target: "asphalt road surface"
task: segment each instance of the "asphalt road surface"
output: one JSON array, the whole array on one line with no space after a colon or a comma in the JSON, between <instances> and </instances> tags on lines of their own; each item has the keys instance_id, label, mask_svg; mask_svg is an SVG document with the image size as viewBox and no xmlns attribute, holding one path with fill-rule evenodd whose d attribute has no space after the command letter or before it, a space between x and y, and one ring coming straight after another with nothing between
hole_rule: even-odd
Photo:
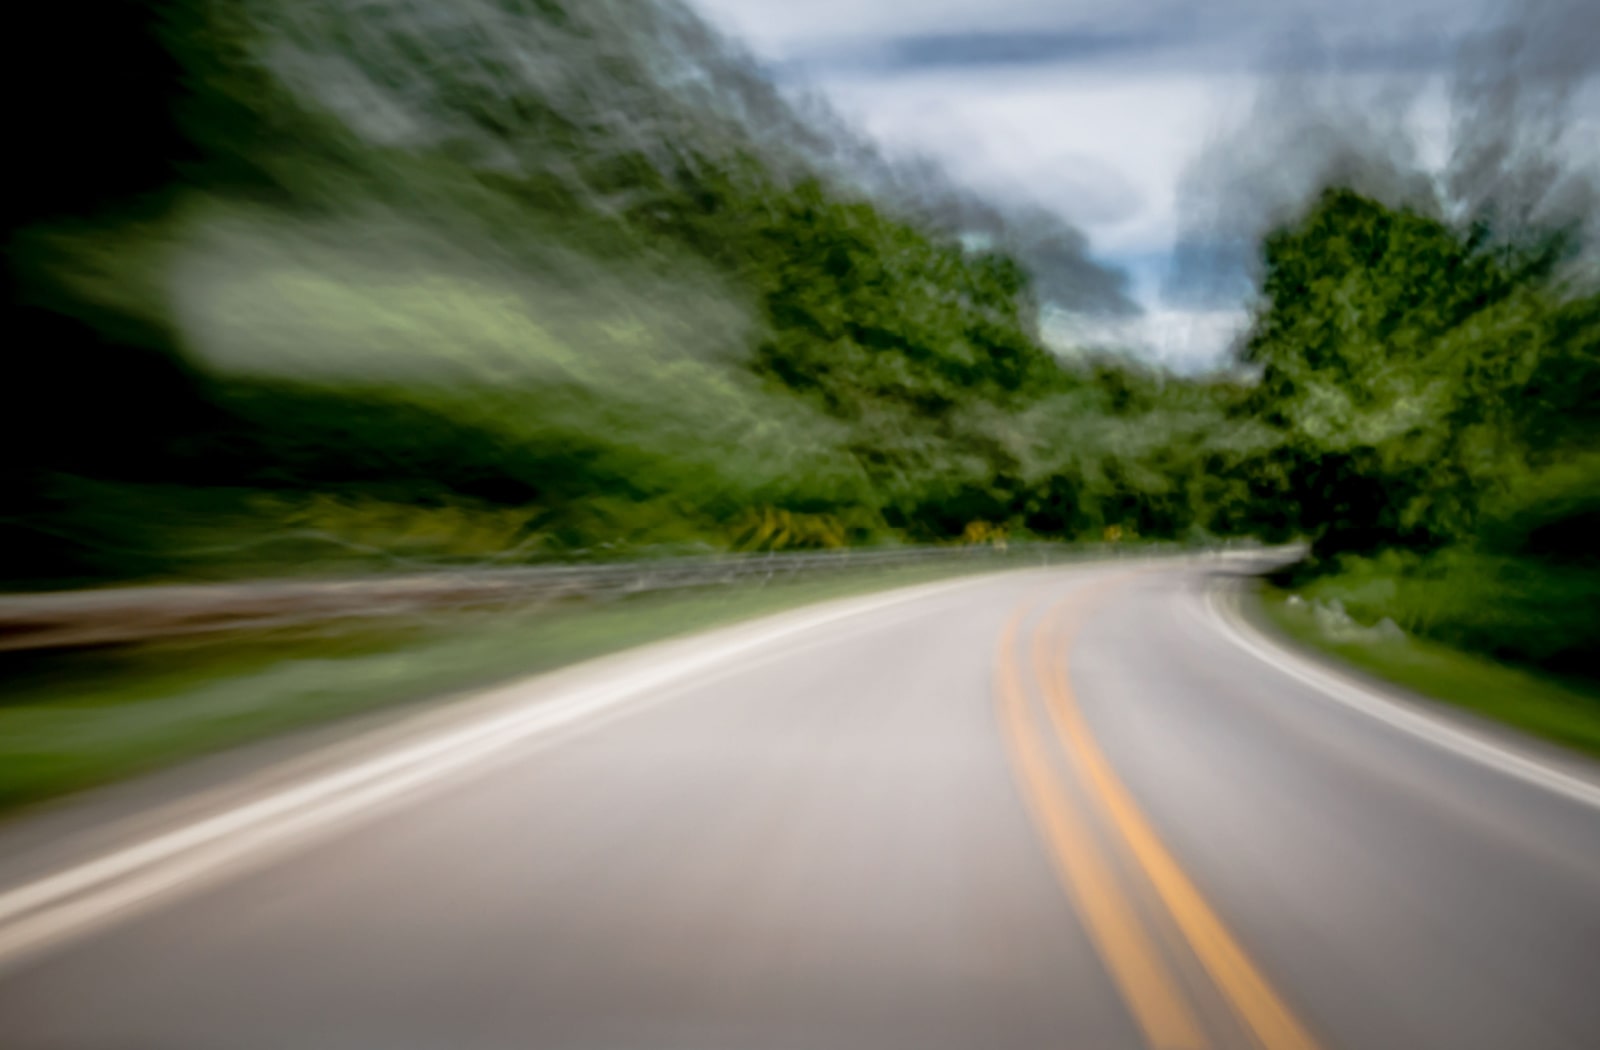
<instances>
[{"instance_id":1,"label":"asphalt road surface","mask_svg":"<svg viewBox=\"0 0 1600 1050\"><path fill-rule=\"evenodd\" d=\"M1226 563L1166 561L1013 572L827 605L643 651L461 704L263 785L88 838L80 856L52 853L0 891L0 1045L10 1050L677 1048L1336 1048L1491 1050L1600 1047L1600 793L1591 769L1433 710L1383 698L1265 641L1228 612Z\"/></svg>"}]
</instances>

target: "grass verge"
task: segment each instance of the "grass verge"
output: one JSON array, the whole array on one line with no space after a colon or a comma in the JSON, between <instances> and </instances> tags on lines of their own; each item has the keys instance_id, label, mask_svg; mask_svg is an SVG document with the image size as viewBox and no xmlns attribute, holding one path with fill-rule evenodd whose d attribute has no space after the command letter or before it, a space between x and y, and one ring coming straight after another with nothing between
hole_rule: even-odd
<instances>
[{"instance_id":1,"label":"grass verge","mask_svg":"<svg viewBox=\"0 0 1600 1050\"><path fill-rule=\"evenodd\" d=\"M1600 757L1600 690L1581 683L1544 675L1434 642L1409 636L1387 638L1362 630L1330 632L1307 603L1291 605L1286 590L1267 588L1261 601L1267 620L1305 647L1333 656L1379 678L1596 757Z\"/></svg>"},{"instance_id":2,"label":"grass verge","mask_svg":"<svg viewBox=\"0 0 1600 1050\"><path fill-rule=\"evenodd\" d=\"M0 655L0 812L264 737L385 707L483 687L642 644L815 602L1004 567L1004 561L852 571L830 577L642 595L605 602L572 602L529 609L450 613L430 618L340 624L67 652Z\"/></svg>"}]
</instances>

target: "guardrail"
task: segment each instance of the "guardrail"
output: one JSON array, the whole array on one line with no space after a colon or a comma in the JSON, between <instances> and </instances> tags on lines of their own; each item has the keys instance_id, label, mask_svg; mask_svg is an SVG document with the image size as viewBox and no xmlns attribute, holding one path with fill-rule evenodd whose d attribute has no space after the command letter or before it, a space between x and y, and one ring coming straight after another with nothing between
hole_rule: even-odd
<instances>
[{"instance_id":1,"label":"guardrail","mask_svg":"<svg viewBox=\"0 0 1600 1050\"><path fill-rule=\"evenodd\" d=\"M715 555L605 563L556 564L511 568L442 570L396 576L144 586L52 593L0 596L0 651L112 645L217 631L269 628L346 618L366 618L530 601L589 598L777 579L856 569L967 561L1010 564L1051 564L1073 560L1186 549L1177 544L1089 545L1026 543L1002 546L912 547L806 552Z\"/></svg>"}]
</instances>

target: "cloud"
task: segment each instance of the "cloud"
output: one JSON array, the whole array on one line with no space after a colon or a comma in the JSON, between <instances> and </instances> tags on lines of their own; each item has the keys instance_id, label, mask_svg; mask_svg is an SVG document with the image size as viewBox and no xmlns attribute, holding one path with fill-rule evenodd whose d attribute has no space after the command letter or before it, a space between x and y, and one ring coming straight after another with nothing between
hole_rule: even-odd
<instances>
[{"instance_id":1,"label":"cloud","mask_svg":"<svg viewBox=\"0 0 1600 1050\"><path fill-rule=\"evenodd\" d=\"M1050 208L1085 228L1098 251L1115 254L1169 249L1176 233L1175 175L1204 144L1220 105L1240 109L1254 92L1252 77L1209 77L1193 74L1138 77L1051 68L1026 73L978 69L832 84L829 95L846 115L892 152L930 156L960 181L989 196Z\"/></svg>"},{"instance_id":2,"label":"cloud","mask_svg":"<svg viewBox=\"0 0 1600 1050\"><path fill-rule=\"evenodd\" d=\"M821 78L836 75L892 75L933 70L1061 65L1134 55L1179 46L1185 39L1173 30L1100 30L1078 29L1028 32L923 33L860 41L829 42L792 52L783 66L791 73Z\"/></svg>"},{"instance_id":3,"label":"cloud","mask_svg":"<svg viewBox=\"0 0 1600 1050\"><path fill-rule=\"evenodd\" d=\"M1079 31L1028 33L925 34L894 39L886 50L892 67L924 68L1054 63L1136 52L1172 44L1178 38L1171 32Z\"/></svg>"},{"instance_id":4,"label":"cloud","mask_svg":"<svg viewBox=\"0 0 1600 1050\"><path fill-rule=\"evenodd\" d=\"M1240 308L1209 310L1155 309L1135 317L1096 317L1057 312L1046 315L1042 327L1043 340L1056 352L1067 358L1085 351L1119 353L1181 373L1194 374L1208 370L1226 357L1248 327L1249 314Z\"/></svg>"}]
</instances>

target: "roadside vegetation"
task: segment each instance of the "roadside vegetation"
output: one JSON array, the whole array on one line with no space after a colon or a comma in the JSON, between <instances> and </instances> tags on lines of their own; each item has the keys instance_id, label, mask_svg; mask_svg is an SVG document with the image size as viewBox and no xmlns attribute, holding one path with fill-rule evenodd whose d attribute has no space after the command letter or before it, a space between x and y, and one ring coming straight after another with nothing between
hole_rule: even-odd
<instances>
[{"instance_id":1,"label":"roadside vegetation","mask_svg":"<svg viewBox=\"0 0 1600 1050\"><path fill-rule=\"evenodd\" d=\"M1361 626L1331 604L1340 599L1314 597L1339 588L1313 585L1308 598L1279 591L1267 592L1264 605L1270 623L1309 649L1336 657L1383 681L1396 683L1422 697L1451 704L1482 717L1506 724L1533 735L1600 758L1600 688L1590 680L1555 677L1476 653L1418 637Z\"/></svg>"},{"instance_id":2,"label":"roadside vegetation","mask_svg":"<svg viewBox=\"0 0 1600 1050\"><path fill-rule=\"evenodd\" d=\"M1281 471L1281 506L1296 516L1293 527L1315 538L1315 558L1286 581L1295 586L1310 583L1367 623L1388 616L1406 631L1477 653L1571 676L1600 677L1600 362L1600 297L1571 270L1579 249L1558 231L1521 230L1517 241L1500 241L1483 225L1459 227L1409 208L1390 208L1346 191L1330 191L1297 224L1274 233L1265 244L1265 303L1244 354L1263 374L1252 396L1284 437L1275 462Z\"/></svg>"}]
</instances>

